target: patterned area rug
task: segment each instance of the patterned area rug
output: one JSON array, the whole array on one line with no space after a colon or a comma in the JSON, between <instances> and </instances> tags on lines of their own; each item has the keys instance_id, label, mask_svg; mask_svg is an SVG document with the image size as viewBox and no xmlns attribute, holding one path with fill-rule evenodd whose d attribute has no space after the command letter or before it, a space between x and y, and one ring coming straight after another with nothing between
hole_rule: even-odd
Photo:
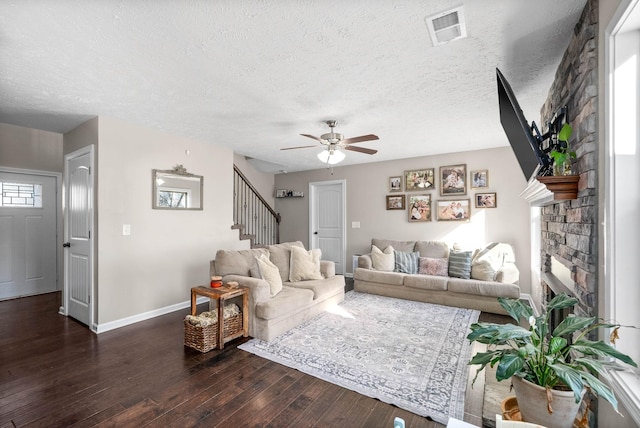
<instances>
[{"instance_id":1,"label":"patterned area rug","mask_svg":"<svg viewBox=\"0 0 640 428\"><path fill-rule=\"evenodd\" d=\"M452 417L463 419L465 393L471 349L466 339L471 323L478 321L479 311L455 308L349 291L345 297L345 301L333 310L324 313L269 342L253 339L238 347L244 350L362 394L383 401L444 424Z\"/></svg>"}]
</instances>

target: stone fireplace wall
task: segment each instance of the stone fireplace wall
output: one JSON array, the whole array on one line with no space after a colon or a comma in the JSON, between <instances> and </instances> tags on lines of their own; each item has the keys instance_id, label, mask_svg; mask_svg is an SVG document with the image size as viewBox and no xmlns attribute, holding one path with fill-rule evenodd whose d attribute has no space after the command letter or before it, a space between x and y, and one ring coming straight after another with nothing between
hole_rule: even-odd
<instances>
[{"instance_id":1,"label":"stone fireplace wall","mask_svg":"<svg viewBox=\"0 0 640 428\"><path fill-rule=\"evenodd\" d=\"M568 109L567 122L574 128L569 146L578 154L572 166L574 173L580 175L578 199L545 206L542 211L541 222L541 261L543 282L541 286L539 300L544 304L550 284L543 279L551 274L551 256L571 271L572 283L566 287L580 302L577 313L591 316L597 314L597 258L598 244L597 240L598 134L597 124L598 110L598 0L588 0L579 21L575 26L574 33L556 73L555 79L545 103L541 110L541 123L546 124L559 108L566 105Z\"/></svg>"}]
</instances>

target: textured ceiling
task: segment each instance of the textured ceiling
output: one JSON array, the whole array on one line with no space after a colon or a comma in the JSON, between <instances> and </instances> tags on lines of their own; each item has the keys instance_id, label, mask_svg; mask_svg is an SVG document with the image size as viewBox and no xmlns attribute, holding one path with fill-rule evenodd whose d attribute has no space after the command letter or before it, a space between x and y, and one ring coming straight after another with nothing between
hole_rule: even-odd
<instances>
[{"instance_id":1,"label":"textured ceiling","mask_svg":"<svg viewBox=\"0 0 640 428\"><path fill-rule=\"evenodd\" d=\"M495 69L499 67L511 84L528 121L537 120L557 67L586 0L363 0L181 1L177 0L17 1L0 0L0 122L64 133L92 117L104 115L175 134L229 147L239 154L276 164L272 169L293 171L322 168L315 149L279 151L284 147L314 144L300 133L319 135L328 131L323 120L338 119L337 131L349 137L375 132L381 140L359 144L379 151L373 156L349 151L343 165L388 160L509 145L498 118ZM462 4L469 37L433 48L424 18Z\"/></svg>"}]
</instances>

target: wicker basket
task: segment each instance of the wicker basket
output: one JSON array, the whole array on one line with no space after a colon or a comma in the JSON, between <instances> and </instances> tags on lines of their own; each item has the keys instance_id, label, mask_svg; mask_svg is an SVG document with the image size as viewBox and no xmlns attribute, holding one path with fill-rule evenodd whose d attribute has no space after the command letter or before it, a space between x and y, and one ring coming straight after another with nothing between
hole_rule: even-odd
<instances>
[{"instance_id":1,"label":"wicker basket","mask_svg":"<svg viewBox=\"0 0 640 428\"><path fill-rule=\"evenodd\" d=\"M185 319L184 322L184 345L202 352L207 352L217 347L218 343L218 324L216 323L205 327L193 325ZM243 328L243 317L241 312L240 314L224 319L224 338L240 332Z\"/></svg>"}]
</instances>

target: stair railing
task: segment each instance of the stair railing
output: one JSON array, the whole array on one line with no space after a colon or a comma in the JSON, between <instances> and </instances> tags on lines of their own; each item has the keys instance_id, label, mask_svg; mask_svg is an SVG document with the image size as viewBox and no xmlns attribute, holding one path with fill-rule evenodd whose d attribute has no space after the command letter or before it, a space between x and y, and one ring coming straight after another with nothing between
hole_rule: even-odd
<instances>
[{"instance_id":1,"label":"stair railing","mask_svg":"<svg viewBox=\"0 0 640 428\"><path fill-rule=\"evenodd\" d=\"M233 216L234 224L231 228L240 229L241 239L251 239L251 248L260 247L279 243L279 224L281 220L280 214L276 213L234 163L234 201Z\"/></svg>"}]
</instances>

